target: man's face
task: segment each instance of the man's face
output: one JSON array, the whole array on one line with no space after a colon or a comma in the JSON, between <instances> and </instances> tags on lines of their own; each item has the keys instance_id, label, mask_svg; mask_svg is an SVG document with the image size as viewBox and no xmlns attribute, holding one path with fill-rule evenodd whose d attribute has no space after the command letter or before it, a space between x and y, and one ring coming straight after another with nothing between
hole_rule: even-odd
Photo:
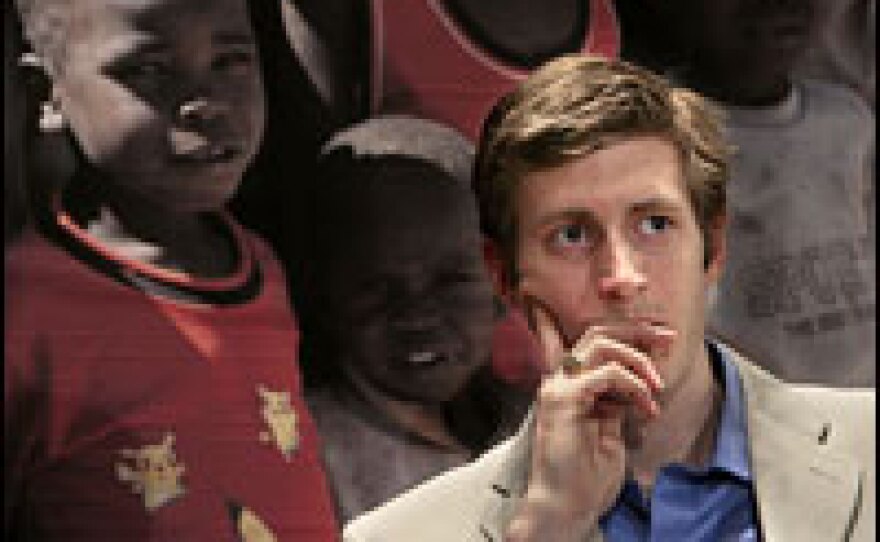
<instances>
[{"instance_id":1,"label":"man's face","mask_svg":"<svg viewBox=\"0 0 880 542\"><path fill-rule=\"evenodd\" d=\"M82 150L108 183L108 193L130 197L173 211L198 211L218 208L235 192L242 174L258 147L264 123L264 105L256 51L244 0L87 0L77 3L69 22L66 60L53 78L55 95Z\"/></svg>"},{"instance_id":2,"label":"man's face","mask_svg":"<svg viewBox=\"0 0 880 542\"><path fill-rule=\"evenodd\" d=\"M450 400L489 357L493 312L491 286L483 263L476 214L469 192L437 171L416 163L397 163L381 172L383 179L362 184L348 183L351 190L334 215L333 233L322 235L326 257L322 265L323 316L339 351L338 361L349 378L356 378L384 394L400 399L434 403Z\"/></svg>"},{"instance_id":3,"label":"man's face","mask_svg":"<svg viewBox=\"0 0 880 542\"><path fill-rule=\"evenodd\" d=\"M545 306L556 319L567 348L590 327L610 323L635 326L660 325L678 332L668 352L649 352L668 387L672 391L698 357L703 344L705 293L719 272L722 258L716 258L704 268L702 236L684 185L678 153L670 142L660 137L643 136L622 141L552 169L530 173L523 179L516 203L519 230L517 263L520 274L514 297L531 296Z\"/></svg>"}]
</instances>

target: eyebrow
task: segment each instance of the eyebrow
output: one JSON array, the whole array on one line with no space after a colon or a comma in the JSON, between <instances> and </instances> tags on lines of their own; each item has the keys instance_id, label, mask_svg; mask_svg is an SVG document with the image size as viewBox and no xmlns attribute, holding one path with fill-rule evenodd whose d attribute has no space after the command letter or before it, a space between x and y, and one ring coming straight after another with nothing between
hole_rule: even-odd
<instances>
[{"instance_id":1,"label":"eyebrow","mask_svg":"<svg viewBox=\"0 0 880 542\"><path fill-rule=\"evenodd\" d=\"M653 197L634 203L630 208L634 211L642 211L656 209L661 209L671 211L679 211L682 209L682 205L679 200L663 197Z\"/></svg>"},{"instance_id":2,"label":"eyebrow","mask_svg":"<svg viewBox=\"0 0 880 542\"><path fill-rule=\"evenodd\" d=\"M571 207L559 209L540 218L536 223L536 227L543 227L564 220L572 220L588 224L595 224L599 221L591 210L581 207ZM643 200L639 200L629 205L628 212L642 212L648 210L660 209L679 212L683 209L680 201L671 198L663 197L651 197Z\"/></svg>"},{"instance_id":3,"label":"eyebrow","mask_svg":"<svg viewBox=\"0 0 880 542\"><path fill-rule=\"evenodd\" d=\"M593 224L597 222L596 215L587 209L580 207L573 207L560 209L550 213L542 217L536 222L535 226L540 228L560 221L566 220L577 221L589 224Z\"/></svg>"}]
</instances>

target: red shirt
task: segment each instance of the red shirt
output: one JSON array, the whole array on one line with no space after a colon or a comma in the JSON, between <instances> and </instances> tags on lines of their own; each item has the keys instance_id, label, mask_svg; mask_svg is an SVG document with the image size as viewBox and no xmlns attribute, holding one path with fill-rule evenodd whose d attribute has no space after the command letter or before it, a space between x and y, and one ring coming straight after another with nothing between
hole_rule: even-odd
<instances>
[{"instance_id":1,"label":"red shirt","mask_svg":"<svg viewBox=\"0 0 880 542\"><path fill-rule=\"evenodd\" d=\"M474 141L478 138L483 120L496 101L527 76L530 70L511 67L494 58L487 50L466 36L445 10L439 0L372 0L372 34L373 38L371 96L373 113L404 113L420 116L452 126ZM590 23L579 52L617 57L620 45L617 17L611 0L589 0Z\"/></svg>"},{"instance_id":2,"label":"red shirt","mask_svg":"<svg viewBox=\"0 0 880 542\"><path fill-rule=\"evenodd\" d=\"M35 234L27 233L18 245L7 251L4 386L5 455L5 538L14 532L29 540L169 540L223 541L256 540L251 533L267 529L280 541L330 541L338 538L331 498L319 460L317 432L302 399L296 358L298 338L280 268L266 245L227 220L241 255L239 269L229 278L201 281L116 257L82 231L69 225L62 237L78 257ZM212 303L174 301L146 293L123 280L110 278L115 272L136 282L139 278L227 299L250 288L254 293L241 301Z\"/></svg>"}]
</instances>

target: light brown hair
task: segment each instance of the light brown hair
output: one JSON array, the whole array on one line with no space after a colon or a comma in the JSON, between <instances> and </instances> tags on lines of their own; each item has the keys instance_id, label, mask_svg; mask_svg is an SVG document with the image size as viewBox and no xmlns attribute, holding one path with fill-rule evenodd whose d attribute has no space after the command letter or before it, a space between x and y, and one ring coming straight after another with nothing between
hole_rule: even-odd
<instances>
[{"instance_id":1,"label":"light brown hair","mask_svg":"<svg viewBox=\"0 0 880 542\"><path fill-rule=\"evenodd\" d=\"M658 75L628 62L584 55L566 55L549 62L534 72L514 90L500 99L485 121L476 159L473 187L479 203L483 234L496 243L504 260L508 279L515 281L517 232L515 212L516 193L521 180L527 173L555 167L621 140L641 135L658 135L669 138L679 152L688 195L705 241L707 265L714 254L710 232L716 220L724 214L726 204L725 187L728 177L730 149L723 137L720 113L702 97L692 91L675 87Z\"/></svg>"}]
</instances>

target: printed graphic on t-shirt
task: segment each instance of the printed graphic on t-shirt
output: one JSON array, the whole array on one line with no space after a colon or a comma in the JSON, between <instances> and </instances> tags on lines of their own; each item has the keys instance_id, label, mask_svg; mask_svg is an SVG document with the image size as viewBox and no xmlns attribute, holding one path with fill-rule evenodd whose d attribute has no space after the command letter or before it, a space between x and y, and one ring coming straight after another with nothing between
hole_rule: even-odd
<instances>
[{"instance_id":1,"label":"printed graphic on t-shirt","mask_svg":"<svg viewBox=\"0 0 880 542\"><path fill-rule=\"evenodd\" d=\"M869 251L864 245L870 240L841 239L821 244L817 244L783 254L768 255L745 263L734 273L738 278L734 291L738 290L747 316L751 319L782 318L786 334L797 336L813 336L869 321L875 317L875 301L872 296L865 258Z\"/></svg>"},{"instance_id":2,"label":"printed graphic on t-shirt","mask_svg":"<svg viewBox=\"0 0 880 542\"><path fill-rule=\"evenodd\" d=\"M245 507L237 509L237 515L234 519L236 531L239 537L242 542L276 542L277 538L264 522L252 511Z\"/></svg>"},{"instance_id":3,"label":"printed graphic on t-shirt","mask_svg":"<svg viewBox=\"0 0 880 542\"><path fill-rule=\"evenodd\" d=\"M288 461L298 447L300 441L297 415L291 405L289 391L273 391L260 384L256 390L263 403L261 413L264 420L270 429L260 434L260 441L274 444Z\"/></svg>"},{"instance_id":4,"label":"printed graphic on t-shirt","mask_svg":"<svg viewBox=\"0 0 880 542\"><path fill-rule=\"evenodd\" d=\"M186 467L177 458L173 448L176 436L172 433L167 433L161 443L145 445L138 449L124 449L119 452L126 461L115 464L117 477L122 482L130 484L131 490L142 498L144 506L148 512L153 512L184 494L185 488L182 483L182 477Z\"/></svg>"}]
</instances>

